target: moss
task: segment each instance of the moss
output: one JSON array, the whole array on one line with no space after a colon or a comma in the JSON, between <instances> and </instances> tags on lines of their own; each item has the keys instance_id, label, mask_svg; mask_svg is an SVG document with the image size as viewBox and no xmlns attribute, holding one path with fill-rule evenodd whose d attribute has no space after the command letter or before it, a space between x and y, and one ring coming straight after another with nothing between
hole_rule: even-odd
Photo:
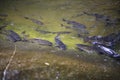
<instances>
[{"instance_id":1,"label":"moss","mask_svg":"<svg viewBox=\"0 0 120 80\"><path fill-rule=\"evenodd\" d=\"M111 62L111 59L105 62L104 59L106 57L98 57L98 55L93 55L89 54L79 51L79 53L76 49L76 45L74 45L79 43L84 44L88 44L83 42L83 39L82 39L77 36L77 32L73 29L69 28L61 27L61 23L62 24L66 26L71 26L62 21L63 17L65 19L76 21L87 26L87 30L91 33L87 35L106 35L113 32L117 32L120 30L119 25L115 26L117 28L115 28L111 26L105 27L105 24L101 22L96 22L95 18L96 17L85 15L78 16L84 12L82 11L87 11L91 13L97 13L112 16L112 18L116 17L117 19L120 15L115 11L106 10L104 9L118 8L116 0L104 0L100 1L96 0L92 1L92 0L85 1L81 0L32 0L24 0L26 1L20 0L8 0L3 0L4 3L0 2L0 12L7 13L8 17L4 21L0 22L0 26L1 25L6 22L10 24L4 29L9 30L13 30L18 33L21 37L25 36L21 33L25 31L25 35L28 35L28 38L39 38L51 41L54 45L55 47L55 43L54 39L56 35L57 34L44 34L36 31L36 28L42 30L54 32L61 31L69 31L72 33L68 34L62 34L60 35L60 39L67 45L68 49L67 51L62 51L54 49L56 48L51 47L47 47L35 44L29 43L31 44L20 42L14 44L20 45L16 48L20 48L19 49L15 58L10 68L11 70L14 69L20 70L20 79L35 79L35 78L43 80L55 80L59 72L58 80L79 80L81 77L81 80L104 80L108 79L111 80L114 78L119 78L119 68L117 64L118 63ZM5 55L4 57L4 53L10 53L13 51L8 51L12 48L5 47L4 49L3 46L0 50L1 51L0 54L3 57L0 57L0 61L4 61L4 63L0 64L1 65L6 66L8 59L10 55ZM25 19L24 16L27 16L41 21L45 24L41 26L34 23L30 20ZM5 39L4 35L0 34L0 39ZM96 23L96 27L95 28L91 28L95 23ZM50 66L45 65L45 61L46 62L50 64ZM28 50L28 52L21 52L19 51L24 51L22 50ZM67 54L72 54L72 57L71 57ZM73 58L74 57L75 55L77 59L77 60ZM8 46L7 42L4 46ZM1 69L0 74L3 69L4 68L0 68ZM34 52L38 50L38 53ZM5 50L5 48L8 49L8 50Z\"/></svg>"}]
</instances>

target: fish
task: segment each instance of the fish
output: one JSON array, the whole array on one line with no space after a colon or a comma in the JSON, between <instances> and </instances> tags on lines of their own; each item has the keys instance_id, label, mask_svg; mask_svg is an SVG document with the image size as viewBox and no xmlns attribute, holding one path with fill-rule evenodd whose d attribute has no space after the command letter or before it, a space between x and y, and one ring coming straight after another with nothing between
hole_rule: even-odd
<instances>
[{"instance_id":1,"label":"fish","mask_svg":"<svg viewBox=\"0 0 120 80\"><path fill-rule=\"evenodd\" d=\"M7 17L9 15L5 13L0 13L0 17Z\"/></svg>"},{"instance_id":2,"label":"fish","mask_svg":"<svg viewBox=\"0 0 120 80\"><path fill-rule=\"evenodd\" d=\"M31 20L32 22L36 24L41 26L45 24L43 22L36 19L27 17L26 16L23 18Z\"/></svg>"},{"instance_id":3,"label":"fish","mask_svg":"<svg viewBox=\"0 0 120 80\"><path fill-rule=\"evenodd\" d=\"M55 38L55 42L57 47L62 50L66 50L67 48L65 44L60 40L59 35L61 34L57 34L57 36Z\"/></svg>"},{"instance_id":4,"label":"fish","mask_svg":"<svg viewBox=\"0 0 120 80\"><path fill-rule=\"evenodd\" d=\"M96 42L100 44L104 43L103 42L102 36L98 35L100 36L87 36L83 37L83 41L86 43L87 42L91 44L94 44L92 43ZM81 38L82 38L82 37L81 36Z\"/></svg>"},{"instance_id":5,"label":"fish","mask_svg":"<svg viewBox=\"0 0 120 80\"><path fill-rule=\"evenodd\" d=\"M91 46L86 45L82 44L76 44L77 48L81 51L83 51L89 53L94 53L95 51L93 47Z\"/></svg>"},{"instance_id":6,"label":"fish","mask_svg":"<svg viewBox=\"0 0 120 80\"><path fill-rule=\"evenodd\" d=\"M30 39L27 41L34 43L36 43L42 45L52 46L52 42L50 42L50 41L38 38L32 38L34 39Z\"/></svg>"},{"instance_id":7,"label":"fish","mask_svg":"<svg viewBox=\"0 0 120 80\"><path fill-rule=\"evenodd\" d=\"M120 41L120 32L116 34L116 37L115 37L113 42L116 43Z\"/></svg>"},{"instance_id":8,"label":"fish","mask_svg":"<svg viewBox=\"0 0 120 80\"><path fill-rule=\"evenodd\" d=\"M40 30L36 29L36 31L44 34L50 34L48 33L55 34L70 34L72 32L68 31L61 31L55 32L43 30Z\"/></svg>"},{"instance_id":9,"label":"fish","mask_svg":"<svg viewBox=\"0 0 120 80\"><path fill-rule=\"evenodd\" d=\"M76 31L77 32L79 33L77 34L83 34L88 35L89 33L86 28L87 28L85 25L78 22L69 20L63 19L64 23L65 21L66 23L72 25L70 26L66 26L62 24L61 26L66 28L70 28Z\"/></svg>"},{"instance_id":10,"label":"fish","mask_svg":"<svg viewBox=\"0 0 120 80\"><path fill-rule=\"evenodd\" d=\"M1 18L0 16L0 21L4 21L5 19L6 18Z\"/></svg>"},{"instance_id":11,"label":"fish","mask_svg":"<svg viewBox=\"0 0 120 80\"><path fill-rule=\"evenodd\" d=\"M94 16L96 19L96 21L100 21L105 23L105 26L114 26L118 24L119 19L117 18L114 19L109 16L101 14L95 13L82 12L85 14L90 16Z\"/></svg>"},{"instance_id":12,"label":"fish","mask_svg":"<svg viewBox=\"0 0 120 80\"><path fill-rule=\"evenodd\" d=\"M111 34L104 36L99 36L101 35L96 36L92 36L82 37L80 38L83 38L84 42L87 42L92 44L97 43L103 45L112 49L115 48L113 47L119 44L117 44L120 40L120 33L111 33Z\"/></svg>"},{"instance_id":13,"label":"fish","mask_svg":"<svg viewBox=\"0 0 120 80\"><path fill-rule=\"evenodd\" d=\"M85 29L86 27L86 26L78 22L69 20L64 19L62 20L68 24L72 25L72 28L81 29Z\"/></svg>"},{"instance_id":14,"label":"fish","mask_svg":"<svg viewBox=\"0 0 120 80\"><path fill-rule=\"evenodd\" d=\"M120 32L118 33L112 33L108 35L103 37L103 41L106 42L107 42L111 43L111 47L112 45L113 47L119 44L117 44L120 40Z\"/></svg>"},{"instance_id":15,"label":"fish","mask_svg":"<svg viewBox=\"0 0 120 80\"><path fill-rule=\"evenodd\" d=\"M94 16L96 19L97 20L106 20L110 19L110 17L102 14L94 13L82 12L85 14L90 16Z\"/></svg>"},{"instance_id":16,"label":"fish","mask_svg":"<svg viewBox=\"0 0 120 80\"><path fill-rule=\"evenodd\" d=\"M96 43L93 45L97 52L100 53L104 54L108 56L117 60L120 60L120 54L117 53L113 50L100 44Z\"/></svg>"},{"instance_id":17,"label":"fish","mask_svg":"<svg viewBox=\"0 0 120 80\"><path fill-rule=\"evenodd\" d=\"M4 25L0 25L0 30L2 30L6 27L7 27L8 24L2 24Z\"/></svg>"},{"instance_id":18,"label":"fish","mask_svg":"<svg viewBox=\"0 0 120 80\"><path fill-rule=\"evenodd\" d=\"M9 40L13 42L21 41L22 40L20 36L15 32L12 30L7 30L7 34L8 32L7 36L8 40Z\"/></svg>"},{"instance_id":19,"label":"fish","mask_svg":"<svg viewBox=\"0 0 120 80\"><path fill-rule=\"evenodd\" d=\"M44 30L35 29L35 31L45 34L47 34L52 33L52 32Z\"/></svg>"}]
</instances>

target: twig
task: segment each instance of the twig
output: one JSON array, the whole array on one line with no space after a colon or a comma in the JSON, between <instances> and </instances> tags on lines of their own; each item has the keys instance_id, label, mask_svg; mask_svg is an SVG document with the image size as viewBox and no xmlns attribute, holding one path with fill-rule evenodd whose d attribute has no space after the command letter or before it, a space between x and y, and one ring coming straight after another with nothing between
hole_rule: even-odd
<instances>
[{"instance_id":1,"label":"twig","mask_svg":"<svg viewBox=\"0 0 120 80\"><path fill-rule=\"evenodd\" d=\"M3 72L3 76L2 80L5 80L7 72L8 69L13 59L16 52L16 46L15 44L15 48L11 57L8 63Z\"/></svg>"}]
</instances>

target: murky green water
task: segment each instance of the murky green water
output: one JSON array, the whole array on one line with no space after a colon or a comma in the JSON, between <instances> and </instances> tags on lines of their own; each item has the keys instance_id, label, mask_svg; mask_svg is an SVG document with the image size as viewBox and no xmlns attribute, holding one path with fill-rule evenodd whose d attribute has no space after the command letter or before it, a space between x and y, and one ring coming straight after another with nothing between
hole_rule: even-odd
<instances>
[{"instance_id":1,"label":"murky green water","mask_svg":"<svg viewBox=\"0 0 120 80\"><path fill-rule=\"evenodd\" d=\"M97 53L89 54L76 50L75 44L81 43L85 43L82 39L77 36L78 32L76 30L69 28L62 27L61 25L68 26L70 26L63 21L63 19L66 19L75 21L79 22L87 27L89 34L85 34L88 36L93 35L104 35L102 36L109 34L113 32L119 32L120 30L119 24L114 26L108 26L106 27L104 23L96 20L94 16L84 15L80 15L84 13L82 12L97 13L109 16L114 19L115 18L120 18L119 13L119 5L120 1L118 0L64 0L2 0L0 4L0 13L4 13L9 15L7 16L5 20L0 22L0 24L6 23L10 23L9 24L5 29L9 30L11 29L18 33L21 37L24 37L22 33L24 31L26 36L27 34L27 38L39 38L48 40L52 42L53 43L53 47L51 47L43 46L31 43L19 42L15 43L7 42L0 41L0 74L1 74L0 78L2 78L2 74L11 56L14 49L14 44L17 45L17 51L11 64L8 71L8 79L6 80L119 80L120 73L119 68L120 70L120 63L112 59L105 56L96 54ZM67 49L66 51L62 51L56 48L54 38L57 34L52 34L50 33L44 34L40 32L36 31L36 29L54 32L65 31L69 31L72 33L68 34L61 34L60 37L63 42L67 45ZM30 20L23 18L26 17L26 16L40 21L43 22L43 25L38 25L34 23ZM0 34L0 37L5 40L4 34ZM90 28L96 23L95 28ZM120 52L117 48L118 53Z\"/></svg>"}]
</instances>

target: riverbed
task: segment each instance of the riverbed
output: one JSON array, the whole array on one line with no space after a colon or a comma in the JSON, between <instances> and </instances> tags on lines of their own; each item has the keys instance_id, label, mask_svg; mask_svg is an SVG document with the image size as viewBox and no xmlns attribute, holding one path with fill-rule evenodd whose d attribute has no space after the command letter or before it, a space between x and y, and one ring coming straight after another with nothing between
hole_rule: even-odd
<instances>
[{"instance_id":1,"label":"riverbed","mask_svg":"<svg viewBox=\"0 0 120 80\"><path fill-rule=\"evenodd\" d=\"M98 35L103 36L107 35L111 33L118 32L120 31L120 26L119 22L118 24L106 26L104 22L100 21L97 21L95 17L93 16L88 15L84 14L86 12L91 14L94 13L103 14L101 15L109 16L113 20L119 18L120 18L119 13L119 7L120 1L118 0L99 0L101 1L95 0L41 0L1 0L0 3L0 14L8 15L6 16L8 17L3 16L1 17L0 15L0 25L2 25L6 23L8 24L3 31L6 30L12 30L16 32L18 34L24 39L25 38L29 39L34 38L47 40L53 43L53 45L52 46L40 45L36 43L31 43L19 41L18 42L14 42L8 41L4 35L0 33L0 79L4 78L3 77L3 73L10 60L10 59L14 52L14 51L16 47L16 51L14 56L7 71L7 75L5 76L6 80L119 80L120 78L120 62L113 59L107 56L96 53L89 54L83 51L79 51L76 47L76 44L87 44L89 43L85 43L83 39L78 36L78 34L83 34L83 36L91 36ZM67 46L67 50L62 50L56 47L54 38L55 38L57 32L71 32L68 34L62 34L61 33L60 38ZM77 29L73 29L70 24L68 24L63 20L65 19L66 20L75 21L80 23L86 26L86 27L85 31L89 31L86 33L82 33L84 29L80 31ZM41 22L36 24L36 22L32 21L34 19L38 20ZM116 49L117 53L120 53L119 46ZM53 33L48 33L44 31L52 32ZM26 17L30 18L31 19L26 19Z\"/></svg>"}]
</instances>

